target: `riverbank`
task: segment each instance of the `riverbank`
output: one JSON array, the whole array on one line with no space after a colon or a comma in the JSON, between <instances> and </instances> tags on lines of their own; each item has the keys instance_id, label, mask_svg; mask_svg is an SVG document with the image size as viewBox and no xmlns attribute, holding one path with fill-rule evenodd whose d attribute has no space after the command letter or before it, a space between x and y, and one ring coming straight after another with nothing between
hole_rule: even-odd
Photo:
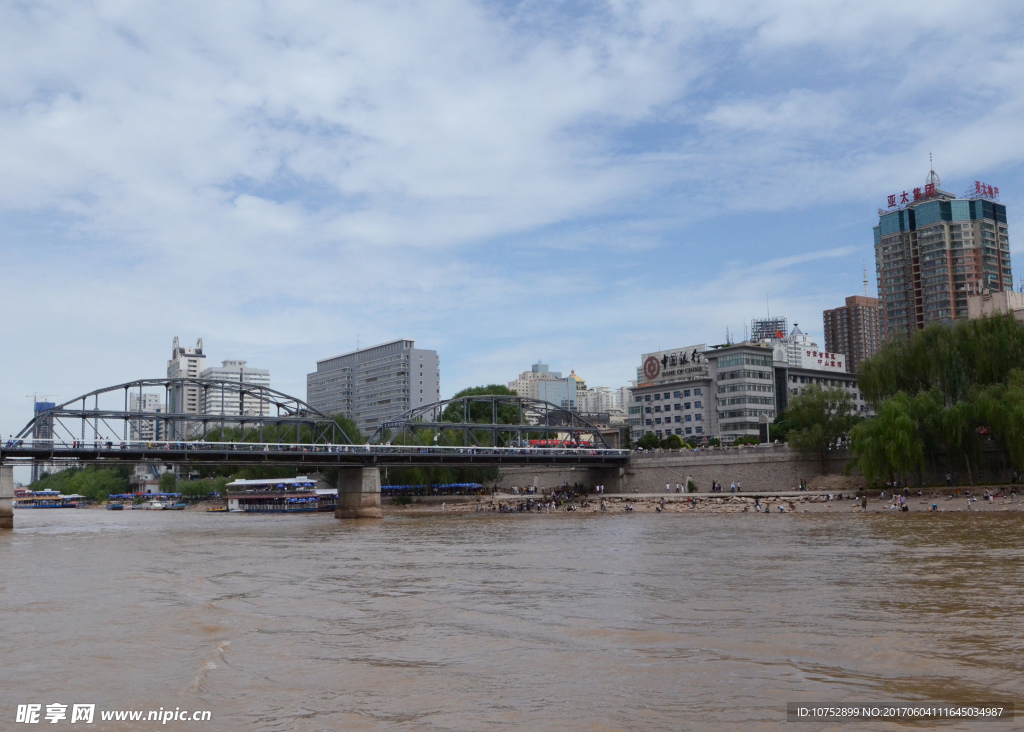
<instances>
[{"instance_id":1,"label":"riverbank","mask_svg":"<svg viewBox=\"0 0 1024 732\"><path fill-rule=\"evenodd\" d=\"M869 493L866 510L853 492L834 493L822 492L803 492L700 494L618 494L601 497L592 496L564 501L552 510L543 495L527 496L506 494L478 497L473 496L425 497L406 505L397 505L385 499L381 504L385 515L516 512L526 512L525 507L530 504L530 513L548 513L557 512L582 514L634 512L643 513L683 513L759 513L766 509L772 513L873 513L896 512L894 498ZM932 495L933 491L921 496L911 495L907 500L909 511L966 512L1000 512L1024 510L1024 496L995 498L990 502L983 498L985 486L972 490L973 501L969 504L966 496ZM601 510L602 499L606 505L605 511Z\"/></svg>"}]
</instances>

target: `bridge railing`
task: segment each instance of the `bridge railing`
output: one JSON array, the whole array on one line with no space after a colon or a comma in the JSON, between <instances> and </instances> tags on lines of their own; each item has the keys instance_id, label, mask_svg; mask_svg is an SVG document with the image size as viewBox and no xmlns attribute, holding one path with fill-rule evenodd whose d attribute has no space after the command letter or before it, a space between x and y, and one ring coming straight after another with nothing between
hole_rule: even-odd
<instances>
[{"instance_id":1,"label":"bridge railing","mask_svg":"<svg viewBox=\"0 0 1024 732\"><path fill-rule=\"evenodd\" d=\"M55 454L65 452L70 458L81 452L147 452L160 451L193 453L212 452L282 453L289 452L322 453L344 453L357 455L388 454L399 455L448 454L506 456L519 455L556 456L561 455L613 457L625 457L631 454L629 450L579 446L540 447L531 445L504 447L365 444L256 443L189 441L144 441L86 440L64 441L40 438L19 438L4 441L1 450L47 451Z\"/></svg>"}]
</instances>

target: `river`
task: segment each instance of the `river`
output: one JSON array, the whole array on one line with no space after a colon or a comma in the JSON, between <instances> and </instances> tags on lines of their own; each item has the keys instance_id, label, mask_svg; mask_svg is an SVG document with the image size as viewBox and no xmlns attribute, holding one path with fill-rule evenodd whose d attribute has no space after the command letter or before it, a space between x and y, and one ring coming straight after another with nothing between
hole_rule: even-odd
<instances>
[{"instance_id":1,"label":"river","mask_svg":"<svg viewBox=\"0 0 1024 732\"><path fill-rule=\"evenodd\" d=\"M1021 700L1024 683L1024 514L945 513L808 515L480 515L401 517L343 523L328 515L257 516L192 512L113 512L97 510L17 510L15 531L0 533L0 610L6 627L0 637L0 729L33 728L14 724L18 704L91 703L99 710L209 709L212 722L167 723L163 729L242 730L814 730L824 725L786 723L786 702L955 701ZM44 724L46 729L156 729L160 724L101 722ZM949 721L943 729L1011 729L1016 724ZM837 725L836 729L906 729L875 720Z\"/></svg>"}]
</instances>

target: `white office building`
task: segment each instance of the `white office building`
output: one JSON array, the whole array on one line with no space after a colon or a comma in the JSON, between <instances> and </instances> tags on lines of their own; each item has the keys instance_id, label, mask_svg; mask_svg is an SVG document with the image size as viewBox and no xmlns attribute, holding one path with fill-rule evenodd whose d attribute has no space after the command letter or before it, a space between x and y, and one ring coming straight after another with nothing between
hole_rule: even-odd
<instances>
[{"instance_id":1,"label":"white office building","mask_svg":"<svg viewBox=\"0 0 1024 732\"><path fill-rule=\"evenodd\" d=\"M129 401L131 412L145 412L157 414L163 413L165 405L163 395L152 393L131 393ZM162 425L158 419L148 420L130 420L130 439L138 441L153 441L162 439Z\"/></svg>"},{"instance_id":2,"label":"white office building","mask_svg":"<svg viewBox=\"0 0 1024 732\"><path fill-rule=\"evenodd\" d=\"M508 383L508 388L516 392L518 396L549 402L563 409L578 411L578 397L581 390L587 390L584 382L574 374L564 378L560 372L551 371L547 364L539 362L532 366L530 371L522 372L517 379Z\"/></svg>"},{"instance_id":3,"label":"white office building","mask_svg":"<svg viewBox=\"0 0 1024 732\"><path fill-rule=\"evenodd\" d=\"M252 393L242 394L234 388L222 386L208 386L202 388L202 413L209 415L252 416L268 415L272 413L269 403ZM221 366L205 368L200 376L204 379L234 382L266 387L270 386L270 370L249 367L245 360L223 360Z\"/></svg>"},{"instance_id":4,"label":"white office building","mask_svg":"<svg viewBox=\"0 0 1024 732\"><path fill-rule=\"evenodd\" d=\"M202 338L198 339L195 347L182 347L177 336L173 338L172 357L167 364L167 378L200 378L205 366L206 358L203 352ZM202 388L197 384L173 385L168 392L167 411L172 414L200 414L203 406L202 399ZM179 422L172 427L174 433L167 436L172 439L186 439L192 436L202 423L196 422Z\"/></svg>"},{"instance_id":5,"label":"white office building","mask_svg":"<svg viewBox=\"0 0 1024 732\"><path fill-rule=\"evenodd\" d=\"M850 394L854 410L860 414L869 414L870 410L856 384L856 377L846 372L844 355L824 352L794 327L799 337L789 342L779 339L725 345L709 349L702 345L645 354L641 357L640 377L628 403L628 421L634 441L650 431L660 438L676 435L698 444L707 438L717 437L726 445L741 437L758 437L792 398L804 392L809 385L817 384L825 388L842 388ZM790 348L795 342L801 349Z\"/></svg>"},{"instance_id":6,"label":"white office building","mask_svg":"<svg viewBox=\"0 0 1024 732\"><path fill-rule=\"evenodd\" d=\"M428 405L440 400L439 356L436 351L416 348L413 339L401 339L318 361L316 371L307 375L307 403L328 414L342 414L354 420L362 434L370 435L384 422L413 408Z\"/></svg>"}]
</instances>

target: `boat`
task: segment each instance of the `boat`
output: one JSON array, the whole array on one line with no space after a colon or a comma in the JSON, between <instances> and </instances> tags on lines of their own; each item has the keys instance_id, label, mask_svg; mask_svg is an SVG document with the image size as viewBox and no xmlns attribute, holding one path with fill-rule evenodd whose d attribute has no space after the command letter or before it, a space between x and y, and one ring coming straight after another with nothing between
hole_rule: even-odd
<instances>
[{"instance_id":1,"label":"boat","mask_svg":"<svg viewBox=\"0 0 1024 732\"><path fill-rule=\"evenodd\" d=\"M183 503L178 503L174 504L165 504L165 510L184 510L187 504Z\"/></svg>"},{"instance_id":2,"label":"boat","mask_svg":"<svg viewBox=\"0 0 1024 732\"><path fill-rule=\"evenodd\" d=\"M77 494L64 495L57 491L39 491L37 492L25 492L13 498L12 507L18 509L30 509L75 508L87 505L89 501L85 497Z\"/></svg>"},{"instance_id":3,"label":"boat","mask_svg":"<svg viewBox=\"0 0 1024 732\"><path fill-rule=\"evenodd\" d=\"M225 507L217 507L211 508L206 509L206 512L214 513L227 512L229 510Z\"/></svg>"},{"instance_id":4,"label":"boat","mask_svg":"<svg viewBox=\"0 0 1024 732\"><path fill-rule=\"evenodd\" d=\"M167 508L168 504L158 500L149 500L144 506L140 506L140 508L151 510L163 510Z\"/></svg>"},{"instance_id":5,"label":"boat","mask_svg":"<svg viewBox=\"0 0 1024 732\"><path fill-rule=\"evenodd\" d=\"M124 505L120 503L108 503L106 506L106 510L117 511L124 510Z\"/></svg>"}]
</instances>

